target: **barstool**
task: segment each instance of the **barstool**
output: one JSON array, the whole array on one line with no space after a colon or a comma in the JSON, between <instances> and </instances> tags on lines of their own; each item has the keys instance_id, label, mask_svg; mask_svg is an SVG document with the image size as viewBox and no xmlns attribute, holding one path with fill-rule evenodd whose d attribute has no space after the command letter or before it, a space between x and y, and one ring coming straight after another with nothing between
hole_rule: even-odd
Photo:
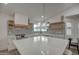
<instances>
[{"instance_id":1,"label":"barstool","mask_svg":"<svg viewBox=\"0 0 79 59\"><path fill-rule=\"evenodd\" d=\"M78 40L76 43L72 43L72 38L67 39L69 40L69 48L68 46L69 50L71 46L76 47L78 52L79 55L79 42L78 44L79 40L78 38L77 40Z\"/></svg>"}]
</instances>

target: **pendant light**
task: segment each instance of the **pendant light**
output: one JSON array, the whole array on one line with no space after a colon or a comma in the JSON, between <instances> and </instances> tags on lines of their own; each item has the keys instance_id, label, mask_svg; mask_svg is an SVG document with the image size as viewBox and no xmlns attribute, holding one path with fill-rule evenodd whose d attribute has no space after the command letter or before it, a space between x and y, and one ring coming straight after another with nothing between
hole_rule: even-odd
<instances>
[{"instance_id":1,"label":"pendant light","mask_svg":"<svg viewBox=\"0 0 79 59\"><path fill-rule=\"evenodd\" d=\"M46 21L45 20L45 3L43 3L43 9L42 13L43 13L41 17L42 18L42 22Z\"/></svg>"},{"instance_id":2,"label":"pendant light","mask_svg":"<svg viewBox=\"0 0 79 59\"><path fill-rule=\"evenodd\" d=\"M45 13L45 3L43 3L43 16L41 16L42 18L42 23L45 23L45 26L49 26L49 22L46 22Z\"/></svg>"}]
</instances>

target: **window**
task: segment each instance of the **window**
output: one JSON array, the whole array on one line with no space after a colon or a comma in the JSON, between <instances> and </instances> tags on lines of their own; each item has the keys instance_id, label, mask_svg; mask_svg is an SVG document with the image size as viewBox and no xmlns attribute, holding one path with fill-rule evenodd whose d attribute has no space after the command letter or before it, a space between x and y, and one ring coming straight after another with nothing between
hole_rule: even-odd
<instances>
[{"instance_id":1,"label":"window","mask_svg":"<svg viewBox=\"0 0 79 59\"><path fill-rule=\"evenodd\" d=\"M34 24L33 29L34 27L34 32L41 32L39 31L43 32L46 32L48 28L49 24L43 23L36 23L38 24Z\"/></svg>"},{"instance_id":2,"label":"window","mask_svg":"<svg viewBox=\"0 0 79 59\"><path fill-rule=\"evenodd\" d=\"M66 35L71 35L72 34L71 29L72 25L69 21L67 24L66 22Z\"/></svg>"},{"instance_id":3,"label":"window","mask_svg":"<svg viewBox=\"0 0 79 59\"><path fill-rule=\"evenodd\" d=\"M36 24L34 24L34 30L35 32L40 31L40 25L42 24L38 23Z\"/></svg>"}]
</instances>

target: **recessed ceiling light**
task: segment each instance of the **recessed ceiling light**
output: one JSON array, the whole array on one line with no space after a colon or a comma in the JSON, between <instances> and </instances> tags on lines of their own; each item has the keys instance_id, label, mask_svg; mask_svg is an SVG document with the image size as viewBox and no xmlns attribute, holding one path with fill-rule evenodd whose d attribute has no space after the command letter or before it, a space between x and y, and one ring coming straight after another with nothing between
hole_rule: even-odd
<instances>
[{"instance_id":1,"label":"recessed ceiling light","mask_svg":"<svg viewBox=\"0 0 79 59\"><path fill-rule=\"evenodd\" d=\"M44 16L41 16L41 18L44 18Z\"/></svg>"},{"instance_id":2,"label":"recessed ceiling light","mask_svg":"<svg viewBox=\"0 0 79 59\"><path fill-rule=\"evenodd\" d=\"M5 3L3 4L7 4L9 3Z\"/></svg>"}]
</instances>

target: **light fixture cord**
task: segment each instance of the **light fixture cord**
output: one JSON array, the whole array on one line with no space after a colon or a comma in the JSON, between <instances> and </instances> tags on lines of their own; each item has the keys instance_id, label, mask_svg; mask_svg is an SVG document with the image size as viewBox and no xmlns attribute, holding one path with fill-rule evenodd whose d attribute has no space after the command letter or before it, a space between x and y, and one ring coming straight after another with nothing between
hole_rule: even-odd
<instances>
[{"instance_id":1,"label":"light fixture cord","mask_svg":"<svg viewBox=\"0 0 79 59\"><path fill-rule=\"evenodd\" d=\"M43 17L44 15L43 19L43 23L45 20L45 3L43 3Z\"/></svg>"}]
</instances>

